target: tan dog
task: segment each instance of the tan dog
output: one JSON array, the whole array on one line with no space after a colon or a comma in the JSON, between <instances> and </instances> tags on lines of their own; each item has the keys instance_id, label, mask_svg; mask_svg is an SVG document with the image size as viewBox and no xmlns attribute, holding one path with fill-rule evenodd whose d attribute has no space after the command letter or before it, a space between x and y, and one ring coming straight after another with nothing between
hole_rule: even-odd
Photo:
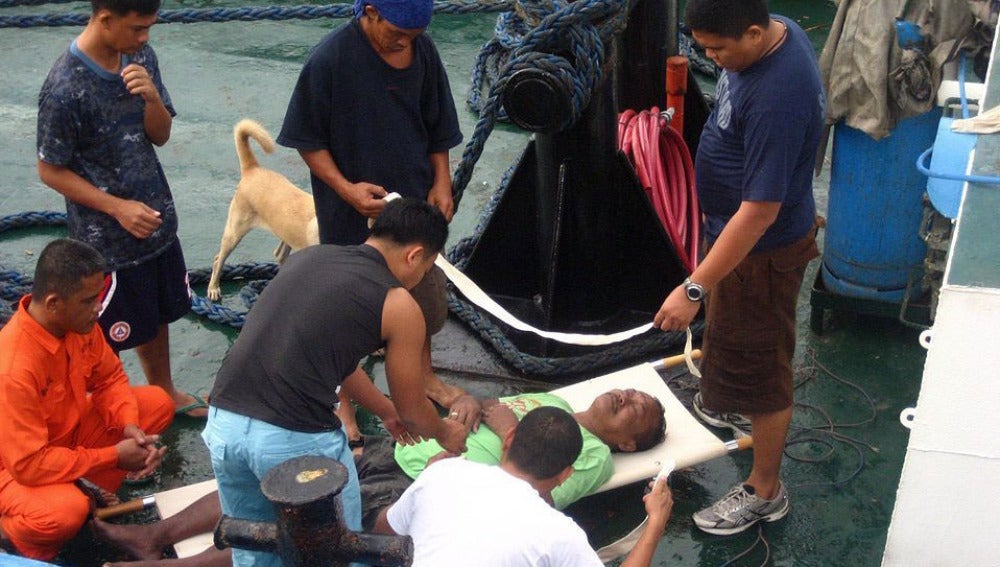
<instances>
[{"instance_id":1,"label":"tan dog","mask_svg":"<svg viewBox=\"0 0 1000 567\"><path fill-rule=\"evenodd\" d=\"M289 253L319 243L319 235L314 203L312 196L294 185L283 175L260 166L248 143L248 138L253 137L267 154L274 151L274 142L265 129L255 121L243 119L234 127L234 137L241 170L241 178L231 202L219 252L213 261L211 278L207 290L209 300L216 301L221 297L220 276L223 265L228 256L250 230L257 227L264 227L276 235L281 241L273 253L280 264Z\"/></svg>"}]
</instances>

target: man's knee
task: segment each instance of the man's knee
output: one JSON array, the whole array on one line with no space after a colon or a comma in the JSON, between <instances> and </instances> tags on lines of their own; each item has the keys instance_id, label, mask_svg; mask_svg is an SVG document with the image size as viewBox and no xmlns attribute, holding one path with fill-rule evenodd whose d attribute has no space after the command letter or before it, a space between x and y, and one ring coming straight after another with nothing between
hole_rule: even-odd
<instances>
[{"instance_id":1,"label":"man's knee","mask_svg":"<svg viewBox=\"0 0 1000 567\"><path fill-rule=\"evenodd\" d=\"M49 560L56 556L62 547L80 531L90 514L91 501L88 497L71 485L60 485L58 506L32 506L21 515L16 515L3 518L3 529L10 541L20 554L30 558L42 560Z\"/></svg>"},{"instance_id":2,"label":"man's knee","mask_svg":"<svg viewBox=\"0 0 1000 567\"><path fill-rule=\"evenodd\" d=\"M157 386L134 386L132 390L137 400L139 411L140 428L147 434L157 434L167 429L174 418L174 404L169 394L163 389Z\"/></svg>"},{"instance_id":3,"label":"man's knee","mask_svg":"<svg viewBox=\"0 0 1000 567\"><path fill-rule=\"evenodd\" d=\"M446 285L447 279L443 271L435 265L411 292L415 300L419 305L424 316L428 338L442 329L447 318L448 309Z\"/></svg>"}]
</instances>

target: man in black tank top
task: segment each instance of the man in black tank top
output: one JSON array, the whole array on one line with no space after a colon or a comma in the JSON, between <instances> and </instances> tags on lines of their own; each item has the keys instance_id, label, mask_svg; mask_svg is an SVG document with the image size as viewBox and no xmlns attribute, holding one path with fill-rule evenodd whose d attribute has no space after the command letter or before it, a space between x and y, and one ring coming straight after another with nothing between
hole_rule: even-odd
<instances>
[{"instance_id":1,"label":"man in black tank top","mask_svg":"<svg viewBox=\"0 0 1000 567\"><path fill-rule=\"evenodd\" d=\"M304 455L324 455L341 461L349 472L349 480L341 495L347 528L361 530L360 493L352 454L334 411L339 387L381 418L397 418L413 437L434 438L449 451L464 452L466 429L458 420L441 420L424 391L421 357L426 332L422 313L408 291L428 272L447 237L447 224L440 211L418 199L399 199L388 204L373 226L371 235L362 246L317 245L292 254L259 298L221 366L212 391L208 422L203 437L210 450L224 515L260 521L274 520L273 510L260 492L259 481L268 470L288 459ZM392 403L365 376L354 372L361 359L384 345L386 372ZM234 566L253 558L266 564L281 565L275 554L233 550Z\"/></svg>"}]
</instances>

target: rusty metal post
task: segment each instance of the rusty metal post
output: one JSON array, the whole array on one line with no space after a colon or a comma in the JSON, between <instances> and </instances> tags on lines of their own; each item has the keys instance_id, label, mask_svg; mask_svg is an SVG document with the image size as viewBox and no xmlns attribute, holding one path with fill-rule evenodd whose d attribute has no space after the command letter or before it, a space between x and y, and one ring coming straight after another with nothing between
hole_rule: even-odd
<instances>
[{"instance_id":1,"label":"rusty metal post","mask_svg":"<svg viewBox=\"0 0 1000 567\"><path fill-rule=\"evenodd\" d=\"M215 531L215 543L218 548L232 547L278 554L286 567L340 567L354 561L382 566L410 566L413 558L413 544L410 536L384 536L349 531L344 524L342 505L338 496L347 482L347 469L336 460L318 456L303 456L284 462L267 473L261 483L262 492L275 508L276 522L272 523L222 517Z\"/></svg>"}]
</instances>

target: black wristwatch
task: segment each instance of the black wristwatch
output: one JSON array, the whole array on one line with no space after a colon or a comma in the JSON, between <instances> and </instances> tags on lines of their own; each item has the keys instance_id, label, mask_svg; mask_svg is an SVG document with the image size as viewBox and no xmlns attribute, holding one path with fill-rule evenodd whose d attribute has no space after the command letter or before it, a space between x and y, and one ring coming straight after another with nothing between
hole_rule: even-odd
<instances>
[{"instance_id":1,"label":"black wristwatch","mask_svg":"<svg viewBox=\"0 0 1000 567\"><path fill-rule=\"evenodd\" d=\"M688 300L692 302L700 302L704 300L705 296L705 290L703 286L692 281L688 278L686 278L683 283L685 294Z\"/></svg>"}]
</instances>

